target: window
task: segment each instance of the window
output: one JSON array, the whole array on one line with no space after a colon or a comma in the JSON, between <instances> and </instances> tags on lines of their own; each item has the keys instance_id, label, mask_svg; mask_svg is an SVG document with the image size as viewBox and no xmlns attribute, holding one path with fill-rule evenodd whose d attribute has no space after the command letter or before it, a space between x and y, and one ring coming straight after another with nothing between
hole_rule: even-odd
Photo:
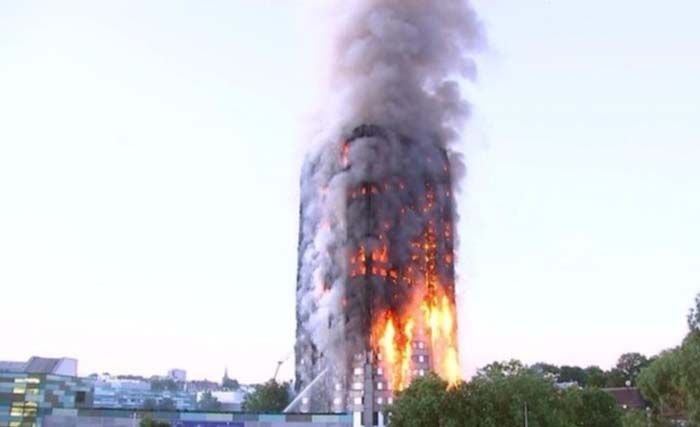
<instances>
[{"instance_id":1,"label":"window","mask_svg":"<svg viewBox=\"0 0 700 427\"><path fill-rule=\"evenodd\" d=\"M377 368L377 373L378 375L382 375L383 373L382 368Z\"/></svg>"},{"instance_id":2,"label":"window","mask_svg":"<svg viewBox=\"0 0 700 427\"><path fill-rule=\"evenodd\" d=\"M376 400L377 404L383 404L383 399L382 397L378 397Z\"/></svg>"},{"instance_id":3,"label":"window","mask_svg":"<svg viewBox=\"0 0 700 427\"><path fill-rule=\"evenodd\" d=\"M418 356L418 360L421 364L422 363L425 361L425 357L423 355L419 355L421 356Z\"/></svg>"},{"instance_id":4,"label":"window","mask_svg":"<svg viewBox=\"0 0 700 427\"><path fill-rule=\"evenodd\" d=\"M383 383L381 382L379 382L376 384L377 390L382 390L383 388Z\"/></svg>"},{"instance_id":5,"label":"window","mask_svg":"<svg viewBox=\"0 0 700 427\"><path fill-rule=\"evenodd\" d=\"M353 401L355 405L361 405L362 403L362 398L360 397L355 397Z\"/></svg>"},{"instance_id":6,"label":"window","mask_svg":"<svg viewBox=\"0 0 700 427\"><path fill-rule=\"evenodd\" d=\"M76 394L75 399L75 403L78 404L82 404L86 402L86 392L84 391L77 391Z\"/></svg>"},{"instance_id":7,"label":"window","mask_svg":"<svg viewBox=\"0 0 700 427\"><path fill-rule=\"evenodd\" d=\"M37 378L16 378L14 382L17 383L35 384L39 384L40 382L41 381Z\"/></svg>"}]
</instances>

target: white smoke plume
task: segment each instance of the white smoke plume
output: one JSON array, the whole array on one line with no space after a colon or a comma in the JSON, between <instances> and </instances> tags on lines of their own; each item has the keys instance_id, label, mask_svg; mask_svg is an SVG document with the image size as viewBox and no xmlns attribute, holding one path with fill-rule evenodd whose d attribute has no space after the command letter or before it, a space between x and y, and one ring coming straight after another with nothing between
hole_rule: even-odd
<instances>
[{"instance_id":1,"label":"white smoke plume","mask_svg":"<svg viewBox=\"0 0 700 427\"><path fill-rule=\"evenodd\" d=\"M348 286L351 275L350 255L361 246L370 251L388 243L390 251L388 265L400 267L411 263L411 242L423 233L428 222L437 222L440 235L452 234L455 216L453 184L460 178L464 169L457 151L461 131L471 107L460 91L460 80L476 78L476 67L472 55L482 44L482 26L469 2L457 0L339 0L333 4L329 21L331 53L327 65L327 89L312 139L313 143L302 172L299 268L297 290L297 378L303 385L329 364L341 378L351 356L366 345L366 314L368 309L364 292ZM409 282L383 286L381 278L369 278L374 290L372 305L399 311L409 304L408 295L422 279L400 270ZM454 297L453 266L442 266L438 272ZM377 191L370 212L366 201L354 195L363 186L368 191ZM455 242L449 240L437 248L440 257L451 256ZM418 204L434 195L435 199L429 210Z\"/></svg>"}]
</instances>

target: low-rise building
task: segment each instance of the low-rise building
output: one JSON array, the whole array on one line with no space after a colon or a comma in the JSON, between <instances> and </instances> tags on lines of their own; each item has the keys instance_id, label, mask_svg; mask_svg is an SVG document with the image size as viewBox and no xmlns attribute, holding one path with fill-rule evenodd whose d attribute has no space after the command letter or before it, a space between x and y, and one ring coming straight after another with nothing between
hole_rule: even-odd
<instances>
[{"instance_id":1,"label":"low-rise building","mask_svg":"<svg viewBox=\"0 0 700 427\"><path fill-rule=\"evenodd\" d=\"M77 377L77 360L64 358L53 359L47 358L33 357L26 362L0 362L0 427L40 427L42 418L54 408L86 408L92 406L92 386L89 382Z\"/></svg>"},{"instance_id":2,"label":"low-rise building","mask_svg":"<svg viewBox=\"0 0 700 427\"><path fill-rule=\"evenodd\" d=\"M165 409L192 410L196 409L196 395L193 391L175 390L154 390L149 380L126 379L107 375L102 375L94 379L94 407L98 408L153 409Z\"/></svg>"},{"instance_id":3,"label":"low-rise building","mask_svg":"<svg viewBox=\"0 0 700 427\"><path fill-rule=\"evenodd\" d=\"M644 410L649 405L645 400L638 387L619 387L617 388L608 388L602 389L614 397L620 407L624 410Z\"/></svg>"}]
</instances>

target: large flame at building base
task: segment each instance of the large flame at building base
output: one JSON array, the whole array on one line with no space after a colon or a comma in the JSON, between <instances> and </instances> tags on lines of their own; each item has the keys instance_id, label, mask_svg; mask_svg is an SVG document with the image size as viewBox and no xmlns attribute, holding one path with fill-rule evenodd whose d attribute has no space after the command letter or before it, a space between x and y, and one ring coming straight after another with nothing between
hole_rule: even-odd
<instances>
[{"instance_id":1,"label":"large flame at building base","mask_svg":"<svg viewBox=\"0 0 700 427\"><path fill-rule=\"evenodd\" d=\"M422 335L430 344L432 351L432 370L446 380L450 387L457 385L461 378L457 347L455 338L456 332L456 320L454 304L450 303L449 299L444 295L436 298L426 297L418 306L403 315L395 315L388 311L382 313L373 320L372 333L372 348L375 353L383 355L378 363L386 373L387 381L393 391L400 391L407 387L415 376L416 372L411 369L414 343L417 335Z\"/></svg>"}]
</instances>

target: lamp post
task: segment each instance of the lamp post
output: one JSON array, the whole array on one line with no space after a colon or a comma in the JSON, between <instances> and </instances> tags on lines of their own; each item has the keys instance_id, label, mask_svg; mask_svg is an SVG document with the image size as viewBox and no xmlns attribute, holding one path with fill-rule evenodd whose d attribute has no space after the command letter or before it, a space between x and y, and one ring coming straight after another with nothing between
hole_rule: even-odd
<instances>
[{"instance_id":1,"label":"lamp post","mask_svg":"<svg viewBox=\"0 0 700 427\"><path fill-rule=\"evenodd\" d=\"M647 406L645 409L647 425L647 427L651 427L651 420L652 410L650 406Z\"/></svg>"},{"instance_id":2,"label":"lamp post","mask_svg":"<svg viewBox=\"0 0 700 427\"><path fill-rule=\"evenodd\" d=\"M527 402L524 402L524 427L528 427L529 422L528 417L528 407Z\"/></svg>"}]
</instances>

